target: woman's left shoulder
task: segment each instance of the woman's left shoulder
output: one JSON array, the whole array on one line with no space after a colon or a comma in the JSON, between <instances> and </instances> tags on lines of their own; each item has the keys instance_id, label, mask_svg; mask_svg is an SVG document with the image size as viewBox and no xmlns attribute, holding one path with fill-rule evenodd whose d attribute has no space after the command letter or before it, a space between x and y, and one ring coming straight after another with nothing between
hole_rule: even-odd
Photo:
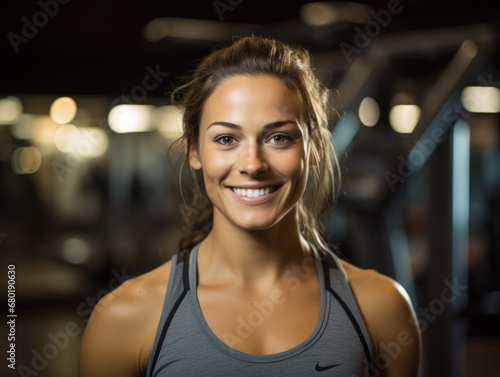
<instances>
[{"instance_id":1,"label":"woman's left shoulder","mask_svg":"<svg viewBox=\"0 0 500 377\"><path fill-rule=\"evenodd\" d=\"M376 355L381 355L391 365L386 372L391 377L396 370L396 375L402 375L413 376L419 365L421 344L420 332L414 309L406 291L399 283L387 276L372 270L364 270L344 261L341 261L347 276L350 287L373 343Z\"/></svg>"},{"instance_id":2,"label":"woman's left shoulder","mask_svg":"<svg viewBox=\"0 0 500 377\"><path fill-rule=\"evenodd\" d=\"M349 284L353 293L356 297L362 300L361 304L368 303L372 303L381 310L393 310L404 309L409 305L411 309L411 303L408 295L404 288L396 281L374 270L370 269L364 270L344 261L340 261L346 273Z\"/></svg>"}]
</instances>

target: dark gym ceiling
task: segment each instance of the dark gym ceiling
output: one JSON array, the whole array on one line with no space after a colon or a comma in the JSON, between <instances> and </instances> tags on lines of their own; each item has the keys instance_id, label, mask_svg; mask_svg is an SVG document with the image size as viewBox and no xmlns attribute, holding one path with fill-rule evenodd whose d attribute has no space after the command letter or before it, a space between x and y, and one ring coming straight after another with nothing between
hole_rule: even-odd
<instances>
[{"instance_id":1,"label":"dark gym ceiling","mask_svg":"<svg viewBox=\"0 0 500 377\"><path fill-rule=\"evenodd\" d=\"M128 91L140 82L144 75L146 66L156 67L160 63L162 71L169 71L169 80L183 74L193 61L203 56L212 49L231 40L230 25L234 23L254 24L252 31L256 34L275 37L302 44L313 51L336 50L342 41L352 41L354 24L344 23L320 30L306 25L300 19L300 7L308 1L290 0L286 2L241 0L219 0L219 15L212 0L198 1L191 0L163 1L144 0L140 1L122 0L60 0L56 14L49 18L35 35L18 44L18 50L16 54L12 42L13 33L21 37L25 20L32 21L36 14L41 11L41 4L52 4L52 10L56 0L41 0L37 2L15 1L4 4L1 15L0 31L2 35L0 93L40 93L113 95ZM401 0L402 11L392 17L391 22L379 33L384 36L400 32L487 23L495 27L500 18L500 3L496 1L465 1ZM210 20L214 25L228 27L227 38L210 42L193 39L167 38L154 43L146 40L143 33L145 25L157 17L171 17ZM369 5L376 11L386 9L393 0L361 1ZM149 94L161 97L168 88L162 86ZM221 4L228 5L223 14L224 22L220 22Z\"/></svg>"}]
</instances>

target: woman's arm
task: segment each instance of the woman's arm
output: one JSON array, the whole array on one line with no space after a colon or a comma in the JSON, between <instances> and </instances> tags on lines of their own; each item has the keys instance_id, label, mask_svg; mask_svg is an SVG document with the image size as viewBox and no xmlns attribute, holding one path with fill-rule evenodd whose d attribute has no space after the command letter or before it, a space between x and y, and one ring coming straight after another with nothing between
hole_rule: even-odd
<instances>
[{"instance_id":1,"label":"woman's arm","mask_svg":"<svg viewBox=\"0 0 500 377\"><path fill-rule=\"evenodd\" d=\"M127 294L123 292L113 292L99 301L90 318L82 339L79 358L79 377L103 377L108 376L133 377L138 375L134 369L137 365L137 353L135 349L135 344L133 330L137 325L133 307L127 303Z\"/></svg>"},{"instance_id":2,"label":"woman's arm","mask_svg":"<svg viewBox=\"0 0 500 377\"><path fill-rule=\"evenodd\" d=\"M417 377L419 373L421 352L421 338L414 311L410 300L405 290L395 281L372 270L362 270L350 265L346 269L353 293L360 309L375 349L373 375L389 377Z\"/></svg>"},{"instance_id":3,"label":"woman's arm","mask_svg":"<svg viewBox=\"0 0 500 377\"><path fill-rule=\"evenodd\" d=\"M417 377L419 374L421 351L421 338L414 311L410 300L405 290L396 282L386 277L381 278L386 281L381 283L384 294L380 299L380 311L375 311L378 325L374 333L374 339L377 343L376 345L378 353L374 360L374 368L380 370L380 376L391 377L404 376L413 377Z\"/></svg>"},{"instance_id":4,"label":"woman's arm","mask_svg":"<svg viewBox=\"0 0 500 377\"><path fill-rule=\"evenodd\" d=\"M133 377L144 376L160 317L170 268L170 263L162 267L138 278L126 282L98 302L88 322L81 344L79 358L79 377Z\"/></svg>"}]
</instances>

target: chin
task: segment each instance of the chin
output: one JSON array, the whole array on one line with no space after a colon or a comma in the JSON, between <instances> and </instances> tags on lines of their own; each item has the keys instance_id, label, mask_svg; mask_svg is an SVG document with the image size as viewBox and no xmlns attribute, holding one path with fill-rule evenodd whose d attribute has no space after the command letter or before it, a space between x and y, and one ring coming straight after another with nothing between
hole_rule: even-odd
<instances>
[{"instance_id":1,"label":"chin","mask_svg":"<svg viewBox=\"0 0 500 377\"><path fill-rule=\"evenodd\" d=\"M276 222L269 223L271 222L234 222L234 225L244 230L251 231L257 231L266 230L272 227L275 223Z\"/></svg>"},{"instance_id":2,"label":"chin","mask_svg":"<svg viewBox=\"0 0 500 377\"><path fill-rule=\"evenodd\" d=\"M268 218L270 219L256 218L251 216L251 218L245 220L239 219L235 219L237 220L232 223L244 230L253 231L260 231L267 230L275 226L280 221L283 216L279 218Z\"/></svg>"}]
</instances>

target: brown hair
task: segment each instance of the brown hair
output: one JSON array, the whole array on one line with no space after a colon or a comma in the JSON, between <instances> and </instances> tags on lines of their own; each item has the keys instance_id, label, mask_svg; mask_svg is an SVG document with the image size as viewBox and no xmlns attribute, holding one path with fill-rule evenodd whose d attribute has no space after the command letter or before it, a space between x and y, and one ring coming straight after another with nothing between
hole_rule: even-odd
<instances>
[{"instance_id":1,"label":"brown hair","mask_svg":"<svg viewBox=\"0 0 500 377\"><path fill-rule=\"evenodd\" d=\"M305 193L298 203L299 226L302 236L318 250L325 252L331 251L322 236L323 230L322 214L335 203L338 184L340 179L337 160L331 141L331 133L328 128L329 102L330 92L314 75L309 54L305 49L276 40L252 36L239 39L229 46L216 51L204 58L198 67L189 77L186 83L177 88L172 95L172 102L181 107L183 114L183 136L177 141L184 142L184 151L198 144L200 122L205 102L219 84L226 78L238 75L252 76L266 74L280 79L287 88L297 95L302 107L300 123L305 130L309 148L311 164ZM180 249L191 248L207 236L212 227L213 206L207 196L204 185L202 173L191 168L187 161L187 152L183 157L179 174L180 191L184 202L180 207L188 228L186 234L180 239ZM186 188L185 181L189 181Z\"/></svg>"}]
</instances>

